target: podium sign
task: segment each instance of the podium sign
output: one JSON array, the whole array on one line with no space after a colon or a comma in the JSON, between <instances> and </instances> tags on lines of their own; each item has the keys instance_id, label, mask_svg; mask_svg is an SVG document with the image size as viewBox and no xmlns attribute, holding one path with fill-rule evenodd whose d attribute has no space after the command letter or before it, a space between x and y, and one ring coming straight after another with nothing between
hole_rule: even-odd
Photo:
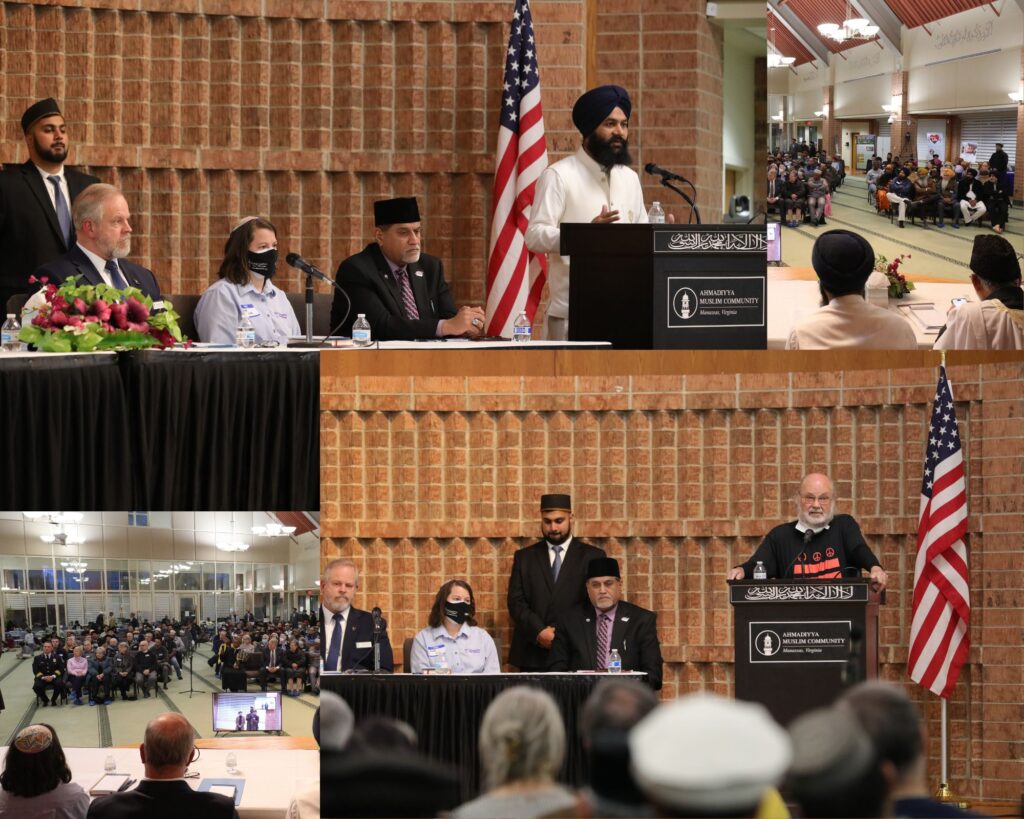
<instances>
[{"instance_id":1,"label":"podium sign","mask_svg":"<svg viewBox=\"0 0 1024 819\"><path fill-rule=\"evenodd\" d=\"M779 723L786 724L806 710L829 705L843 689L847 676L854 681L877 678L879 594L871 592L869 582L860 578L840 581L735 581L728 586L734 614L736 698L763 703ZM851 639L856 632L862 636L860 640Z\"/></svg>"},{"instance_id":2,"label":"podium sign","mask_svg":"<svg viewBox=\"0 0 1024 819\"><path fill-rule=\"evenodd\" d=\"M765 225L620 225L562 224L561 250L571 258L569 329L570 341L609 340L617 348L666 349L763 349L767 347L766 296L767 237Z\"/></svg>"}]
</instances>

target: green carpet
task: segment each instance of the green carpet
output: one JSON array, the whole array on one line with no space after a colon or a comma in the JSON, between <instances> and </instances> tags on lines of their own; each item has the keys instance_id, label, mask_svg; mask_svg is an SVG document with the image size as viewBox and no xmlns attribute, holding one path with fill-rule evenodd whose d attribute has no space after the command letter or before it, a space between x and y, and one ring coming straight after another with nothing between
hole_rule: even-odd
<instances>
[{"instance_id":1,"label":"green carpet","mask_svg":"<svg viewBox=\"0 0 1024 819\"><path fill-rule=\"evenodd\" d=\"M104 747L139 744L147 721L166 711L181 712L191 723L200 738L213 737L211 692L220 690L220 682L206 662L210 655L207 643L196 652L194 660L194 694L188 696L189 672L184 668L184 680L178 681L173 675L166 691L161 689L155 697L124 702L118 697L111 706L65 706L37 708L32 690L31 659L21 660L17 651L9 651L0 655L0 690L3 694L5 709L0 716L0 744L9 745L15 731L34 722L45 722L54 726L63 745L71 747ZM300 698L283 697L283 733L290 736L312 736L312 720L319 698L305 692ZM259 687L250 683L250 692Z\"/></svg>"},{"instance_id":2,"label":"green carpet","mask_svg":"<svg viewBox=\"0 0 1024 819\"><path fill-rule=\"evenodd\" d=\"M945 228L940 229L932 225L922 229L920 219L915 226L908 221L902 230L896 222L890 224L888 216L878 215L868 202L866 183L863 177L849 176L833 197L833 215L824 226L815 227L807 223L796 229L784 228L782 235L782 266L797 267L811 267L811 248L818 234L830 229L841 228L859 233L871 243L876 255L884 255L890 260L902 253L910 253L900 270L911 279L916 275L934 276L967 281L970 273L968 268L974 237L982 233L993 233L987 221L983 226L962 226L957 230L951 228L951 220L947 219ZM1011 208L1004 237L1020 252L1024 250L1024 235L1020 208Z\"/></svg>"}]
</instances>

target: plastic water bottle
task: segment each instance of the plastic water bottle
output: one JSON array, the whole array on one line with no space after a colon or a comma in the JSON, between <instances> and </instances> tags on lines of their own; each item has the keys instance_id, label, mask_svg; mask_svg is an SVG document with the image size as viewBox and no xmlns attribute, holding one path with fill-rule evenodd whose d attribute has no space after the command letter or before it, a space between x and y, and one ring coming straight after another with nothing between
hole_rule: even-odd
<instances>
[{"instance_id":1,"label":"plastic water bottle","mask_svg":"<svg viewBox=\"0 0 1024 819\"><path fill-rule=\"evenodd\" d=\"M617 649L612 649L609 654L608 667L608 673L621 673L622 669L622 661Z\"/></svg>"},{"instance_id":2,"label":"plastic water bottle","mask_svg":"<svg viewBox=\"0 0 1024 819\"><path fill-rule=\"evenodd\" d=\"M448 663L445 649L443 645L428 646L428 655L431 665L431 673L435 674L444 675L451 674L451 669Z\"/></svg>"},{"instance_id":3,"label":"plastic water bottle","mask_svg":"<svg viewBox=\"0 0 1024 819\"><path fill-rule=\"evenodd\" d=\"M753 580L767 580L767 575L765 567L762 561L758 561L754 569L753 574Z\"/></svg>"},{"instance_id":4,"label":"plastic water bottle","mask_svg":"<svg viewBox=\"0 0 1024 819\"><path fill-rule=\"evenodd\" d=\"M522 343L530 342L532 335L532 329L530 321L525 311L521 311L514 322L513 334L512 338L513 342Z\"/></svg>"},{"instance_id":5,"label":"plastic water bottle","mask_svg":"<svg viewBox=\"0 0 1024 819\"><path fill-rule=\"evenodd\" d=\"M364 314L358 314L357 318L352 327L352 339L355 346L360 347L366 347L370 345L372 341L370 325Z\"/></svg>"},{"instance_id":6,"label":"plastic water bottle","mask_svg":"<svg viewBox=\"0 0 1024 819\"><path fill-rule=\"evenodd\" d=\"M665 224L666 220L665 213L659 201L654 201L648 213L648 219L650 224Z\"/></svg>"},{"instance_id":7,"label":"plastic water bottle","mask_svg":"<svg viewBox=\"0 0 1024 819\"><path fill-rule=\"evenodd\" d=\"M243 311L236 329L236 346L241 348L250 349L255 346L255 329L248 315Z\"/></svg>"},{"instance_id":8,"label":"plastic water bottle","mask_svg":"<svg viewBox=\"0 0 1024 819\"><path fill-rule=\"evenodd\" d=\"M21 327L15 314L8 313L2 327L2 350L5 352L19 352L22 348L21 343L18 339ZM529 326L526 331L529 332Z\"/></svg>"}]
</instances>

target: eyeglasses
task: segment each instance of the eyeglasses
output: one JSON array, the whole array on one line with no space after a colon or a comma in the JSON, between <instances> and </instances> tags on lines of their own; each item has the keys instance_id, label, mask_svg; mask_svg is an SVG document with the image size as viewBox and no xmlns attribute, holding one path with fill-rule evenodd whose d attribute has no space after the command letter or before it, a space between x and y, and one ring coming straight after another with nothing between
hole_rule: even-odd
<instances>
[{"instance_id":1,"label":"eyeglasses","mask_svg":"<svg viewBox=\"0 0 1024 819\"><path fill-rule=\"evenodd\" d=\"M802 501L807 504L812 504L816 502L823 504L831 503L833 497L829 495L821 495L817 496L810 494L804 494L800 496Z\"/></svg>"}]
</instances>

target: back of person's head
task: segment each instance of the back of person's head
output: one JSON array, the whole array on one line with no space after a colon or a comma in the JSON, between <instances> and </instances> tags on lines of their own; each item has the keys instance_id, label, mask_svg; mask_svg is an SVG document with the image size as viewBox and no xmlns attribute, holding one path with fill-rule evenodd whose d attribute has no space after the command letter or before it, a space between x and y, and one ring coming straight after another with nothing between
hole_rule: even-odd
<instances>
[{"instance_id":1,"label":"back of person's head","mask_svg":"<svg viewBox=\"0 0 1024 819\"><path fill-rule=\"evenodd\" d=\"M194 747L194 730L186 718L179 714L164 713L151 720L146 728L144 742L145 766L154 768L185 767L190 762Z\"/></svg>"},{"instance_id":2,"label":"back of person's head","mask_svg":"<svg viewBox=\"0 0 1024 819\"><path fill-rule=\"evenodd\" d=\"M21 797L30 798L52 791L60 784L71 782L71 774L55 730L49 724L32 724L18 732L6 755L3 771L0 775L0 785L4 790Z\"/></svg>"},{"instance_id":3,"label":"back of person's head","mask_svg":"<svg viewBox=\"0 0 1024 819\"><path fill-rule=\"evenodd\" d=\"M827 231L819 235L812 247L812 265L819 278L821 287L833 296L838 296L863 293L868 278L874 268L875 254L869 242L863 237L851 231L838 229Z\"/></svg>"},{"instance_id":4,"label":"back of person's head","mask_svg":"<svg viewBox=\"0 0 1024 819\"><path fill-rule=\"evenodd\" d=\"M868 735L850 708L833 706L813 710L798 717L789 727L793 748L793 759L788 779L790 793L800 806L802 815L821 819L879 817L884 814L891 785L884 776L878 755Z\"/></svg>"},{"instance_id":5,"label":"back of person's head","mask_svg":"<svg viewBox=\"0 0 1024 819\"><path fill-rule=\"evenodd\" d=\"M346 701L333 691L321 690L320 698L319 719L314 721L314 733L318 743L323 751L341 751L347 746L353 734L355 722L353 713Z\"/></svg>"},{"instance_id":6,"label":"back of person's head","mask_svg":"<svg viewBox=\"0 0 1024 819\"><path fill-rule=\"evenodd\" d=\"M385 753L414 753L417 749L417 738L414 728L402 721L386 717L374 716L361 721L356 727L351 741L361 750L370 750Z\"/></svg>"},{"instance_id":7,"label":"back of person's head","mask_svg":"<svg viewBox=\"0 0 1024 819\"><path fill-rule=\"evenodd\" d=\"M901 779L908 775L923 755L922 726L917 706L910 698L904 688L894 684L880 681L865 681L851 688L840 697L836 704L851 710L871 740L880 759L893 765L897 775Z\"/></svg>"},{"instance_id":8,"label":"back of person's head","mask_svg":"<svg viewBox=\"0 0 1024 819\"><path fill-rule=\"evenodd\" d=\"M484 781L488 789L519 781L553 780L562 764L565 751L565 733L561 716L552 697L541 690L524 686L517 686L504 691L495 698L485 712L481 726L479 746Z\"/></svg>"},{"instance_id":9,"label":"back of person's head","mask_svg":"<svg viewBox=\"0 0 1024 819\"><path fill-rule=\"evenodd\" d=\"M790 743L785 731L776 724L763 706L707 693L689 695L657 707L634 728L629 737L632 772L641 790L663 816L701 816L708 817L753 816L764 794L779 783L790 761Z\"/></svg>"},{"instance_id":10,"label":"back of person's head","mask_svg":"<svg viewBox=\"0 0 1024 819\"><path fill-rule=\"evenodd\" d=\"M631 774L628 735L631 729L658 705L657 697L650 687L635 680L623 679L605 679L598 684L585 703L580 716L580 733L582 744L589 757L589 783L591 791L601 800L610 800L621 805L642 805L646 801ZM608 806L596 805L597 810L607 812Z\"/></svg>"}]
</instances>

